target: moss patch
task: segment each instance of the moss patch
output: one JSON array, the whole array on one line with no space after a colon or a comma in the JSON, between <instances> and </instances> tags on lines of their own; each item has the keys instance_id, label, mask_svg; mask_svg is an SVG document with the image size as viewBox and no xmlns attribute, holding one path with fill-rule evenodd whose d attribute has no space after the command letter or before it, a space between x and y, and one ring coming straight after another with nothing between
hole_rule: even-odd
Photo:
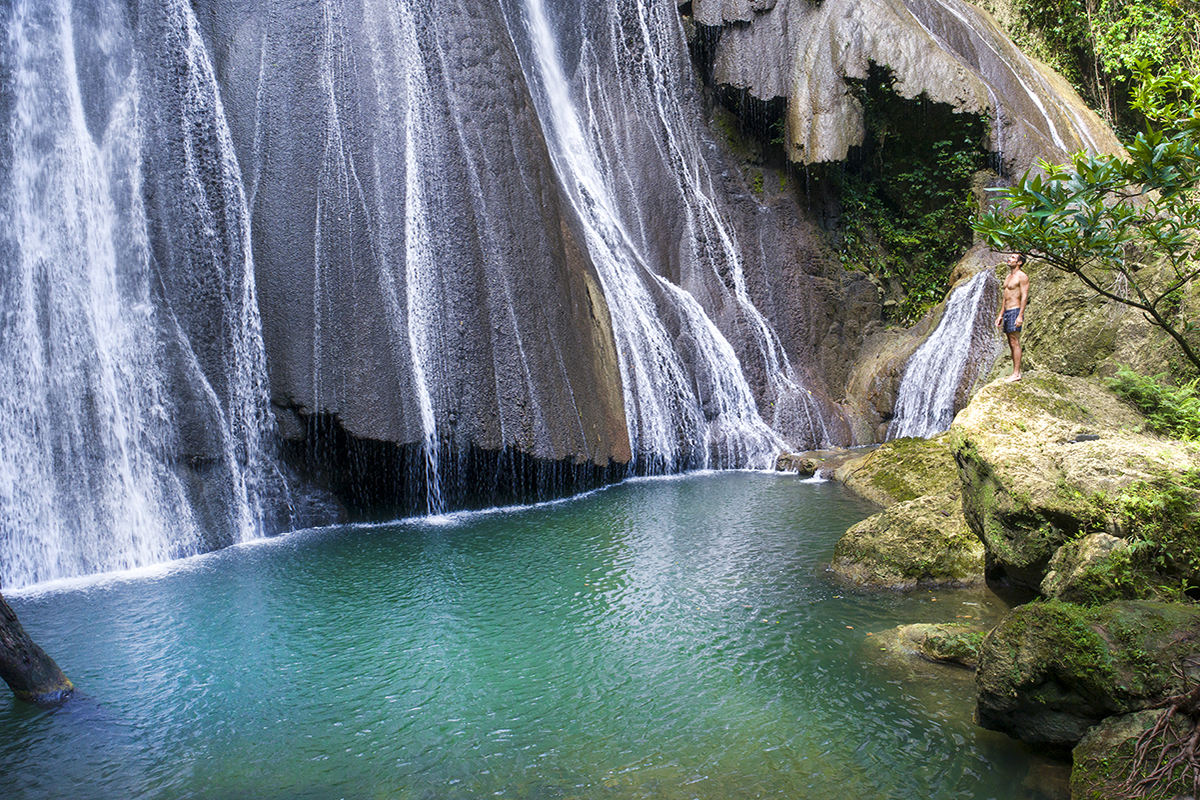
<instances>
[{"instance_id":1,"label":"moss patch","mask_svg":"<svg viewBox=\"0 0 1200 800\"><path fill-rule=\"evenodd\" d=\"M1200 610L1194 606L1146 601L1116 602L1095 609L1050 600L1020 607L986 637L980 650L978 719L982 725L1030 742L1073 746L1089 727L1108 716L1145 709L1181 688L1176 668L1200 646Z\"/></svg>"},{"instance_id":2,"label":"moss patch","mask_svg":"<svg viewBox=\"0 0 1200 800\"><path fill-rule=\"evenodd\" d=\"M847 463L835 471L834 477L865 498L884 506L937 494L958 497L960 485L948 434L943 434L930 439L904 438L888 442L863 457Z\"/></svg>"}]
</instances>

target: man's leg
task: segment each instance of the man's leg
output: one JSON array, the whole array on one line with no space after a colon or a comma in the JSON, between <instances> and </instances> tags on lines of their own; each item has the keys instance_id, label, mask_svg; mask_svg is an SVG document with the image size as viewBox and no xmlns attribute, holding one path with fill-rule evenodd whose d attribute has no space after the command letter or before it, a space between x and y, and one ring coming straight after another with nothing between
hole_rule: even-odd
<instances>
[{"instance_id":1,"label":"man's leg","mask_svg":"<svg viewBox=\"0 0 1200 800\"><path fill-rule=\"evenodd\" d=\"M1022 348L1019 339L1019 332L1009 332L1007 335L1013 362L1013 374L1006 380L1011 381L1021 380L1021 368Z\"/></svg>"}]
</instances>

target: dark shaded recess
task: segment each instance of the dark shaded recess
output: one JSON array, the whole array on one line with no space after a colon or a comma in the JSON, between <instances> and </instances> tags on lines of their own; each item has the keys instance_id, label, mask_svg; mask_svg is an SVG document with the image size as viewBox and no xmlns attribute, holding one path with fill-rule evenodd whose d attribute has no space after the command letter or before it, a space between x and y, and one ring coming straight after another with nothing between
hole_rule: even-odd
<instances>
[{"instance_id":1,"label":"dark shaded recess","mask_svg":"<svg viewBox=\"0 0 1200 800\"><path fill-rule=\"evenodd\" d=\"M690 54L697 73L706 87L711 87L713 82L714 66L716 54L723 30L722 26L707 26L697 25L688 41ZM681 7L680 12L683 17L691 18L691 3L687 3L685 7Z\"/></svg>"},{"instance_id":2,"label":"dark shaded recess","mask_svg":"<svg viewBox=\"0 0 1200 800\"><path fill-rule=\"evenodd\" d=\"M777 97L765 100L753 96L748 89L722 85L715 89L717 101L737 118L739 135L757 141L761 148L763 165L779 169L787 169L788 163L784 138L787 98Z\"/></svg>"},{"instance_id":3,"label":"dark shaded recess","mask_svg":"<svg viewBox=\"0 0 1200 800\"><path fill-rule=\"evenodd\" d=\"M359 438L348 432L334 415L324 414L303 418L305 438L284 440L281 454L289 467L304 475L308 482L330 493L340 505L344 522L383 521L430 512L426 455L421 444L399 444ZM569 496L621 480L631 474L629 465L613 462L603 468L591 462L540 459L510 447L491 451L471 444L462 449L443 441L438 461L443 505L448 510L470 510L546 501Z\"/></svg>"},{"instance_id":4,"label":"dark shaded recess","mask_svg":"<svg viewBox=\"0 0 1200 800\"><path fill-rule=\"evenodd\" d=\"M885 280L885 292L896 305L890 314L885 307L885 320L912 323L908 318L946 296L950 271L974 241L970 223L973 211L972 180L979 171L999 168L997 154L988 150L988 119L980 114L956 113L951 105L933 101L923 94L911 100L894 92L894 75L888 67L871 63L867 79L846 79L848 90L863 106L865 135L862 145L851 148L845 161L809 165L800 184L810 206L826 230L835 232L847 267L865 266Z\"/></svg>"}]
</instances>

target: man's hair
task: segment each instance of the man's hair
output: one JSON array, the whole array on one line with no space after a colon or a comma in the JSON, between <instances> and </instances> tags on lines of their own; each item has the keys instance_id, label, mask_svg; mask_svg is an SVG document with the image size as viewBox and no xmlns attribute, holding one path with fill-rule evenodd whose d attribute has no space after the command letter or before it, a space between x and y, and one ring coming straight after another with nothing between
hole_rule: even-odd
<instances>
[{"instance_id":1,"label":"man's hair","mask_svg":"<svg viewBox=\"0 0 1200 800\"><path fill-rule=\"evenodd\" d=\"M1023 266L1027 260L1025 255L1020 253L1014 253L1019 260L1019 264Z\"/></svg>"}]
</instances>

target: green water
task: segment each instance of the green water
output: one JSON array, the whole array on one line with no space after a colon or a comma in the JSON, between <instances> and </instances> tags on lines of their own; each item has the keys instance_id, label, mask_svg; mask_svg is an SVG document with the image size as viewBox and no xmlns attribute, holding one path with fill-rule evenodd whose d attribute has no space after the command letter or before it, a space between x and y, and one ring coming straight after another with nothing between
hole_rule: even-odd
<instances>
[{"instance_id":1,"label":"green water","mask_svg":"<svg viewBox=\"0 0 1200 800\"><path fill-rule=\"evenodd\" d=\"M182 562L151 574L117 576L23 591L9 598L28 629L76 683L81 695L52 713L0 699L0 798L36 798L610 798L717 799L760 798L1022 798L1030 758L1006 739L971 725L971 677L915 671L883 661L869 636L902 623L988 615L988 599L971 594L857 595L830 583L823 568L840 533L874 510L834 483L803 482L792 476L737 472L631 482L570 501L525 509L299 533Z\"/></svg>"}]
</instances>

